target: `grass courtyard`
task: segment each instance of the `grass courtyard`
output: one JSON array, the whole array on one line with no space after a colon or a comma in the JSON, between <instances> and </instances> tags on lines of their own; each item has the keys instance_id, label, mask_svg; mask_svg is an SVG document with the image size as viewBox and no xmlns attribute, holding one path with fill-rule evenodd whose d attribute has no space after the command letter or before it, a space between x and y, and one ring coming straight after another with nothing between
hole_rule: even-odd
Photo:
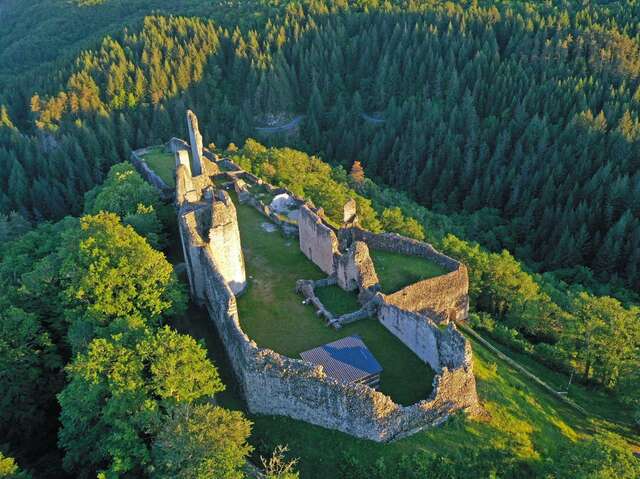
<instances>
[{"instance_id":1,"label":"grass courtyard","mask_svg":"<svg viewBox=\"0 0 640 479\"><path fill-rule=\"evenodd\" d=\"M165 152L164 146L157 146L149 149L149 152L142 156L142 157L147 164L168 186L173 187L175 186L175 160L173 154Z\"/></svg>"},{"instance_id":2,"label":"grass courtyard","mask_svg":"<svg viewBox=\"0 0 640 479\"><path fill-rule=\"evenodd\" d=\"M370 252L380 283L382 290L385 294L393 293L413 283L426 279L442 275L448 273L446 269L439 265L424 258L413 256L409 256L398 253L371 249Z\"/></svg>"},{"instance_id":3,"label":"grass courtyard","mask_svg":"<svg viewBox=\"0 0 640 479\"><path fill-rule=\"evenodd\" d=\"M359 310L362 306L358 303L357 296L357 292L349 292L345 291L336 285L332 285L315 289L315 293L318 298L323 304L334 316L338 316Z\"/></svg>"},{"instance_id":4,"label":"grass courtyard","mask_svg":"<svg viewBox=\"0 0 640 479\"><path fill-rule=\"evenodd\" d=\"M402 404L411 404L428 396L431 390L434 372L400 341L374 319L358 321L337 331L327 326L322 319L318 318L313 307L302 303L303 298L295 292L295 282L299 279L320 279L326 276L299 251L297 238L287 239L279 231L268 233L261 226L267 219L249 205L237 205L238 217L249 285L246 291L237 300L241 324L244 330L259 346L266 347L293 358L298 358L301 352L350 335L358 334L382 366L380 390ZM356 301L347 294L339 296L333 288L321 288L328 307L337 307L354 310L359 308Z\"/></svg>"}]
</instances>

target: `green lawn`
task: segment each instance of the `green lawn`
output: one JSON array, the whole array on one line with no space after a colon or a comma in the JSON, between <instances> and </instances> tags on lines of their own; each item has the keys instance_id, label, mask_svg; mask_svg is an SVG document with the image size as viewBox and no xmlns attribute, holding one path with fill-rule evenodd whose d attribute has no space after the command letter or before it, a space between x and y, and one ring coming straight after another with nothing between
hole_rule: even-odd
<instances>
[{"instance_id":1,"label":"green lawn","mask_svg":"<svg viewBox=\"0 0 640 479\"><path fill-rule=\"evenodd\" d=\"M348 325L337 331L329 327L316 315L313 307L302 303L303 298L295 292L295 282L299 279L319 279L326 276L300 252L297 239L287 239L278 232L266 233L260 225L267 219L249 205L238 205L238 216L249 285L246 291L238 299L238 309L242 328L258 345L269 348L293 358L298 358L301 352L352 334L359 334L367 346L383 367L380 390L402 404L410 404L427 397L431 390L434 372L403 344L374 319L364 320ZM345 305L348 301L343 297L338 301Z\"/></svg>"},{"instance_id":2,"label":"green lawn","mask_svg":"<svg viewBox=\"0 0 640 479\"><path fill-rule=\"evenodd\" d=\"M144 155L142 157L149 167L170 187L175 187L175 159L173 154L164 152L164 146L158 146L150 149L150 151Z\"/></svg>"},{"instance_id":3,"label":"green lawn","mask_svg":"<svg viewBox=\"0 0 640 479\"><path fill-rule=\"evenodd\" d=\"M445 274L448 272L445 268L424 258L385 251L373 249L370 251L380 283L383 292L389 294L398 291L408 285L422 280Z\"/></svg>"},{"instance_id":4,"label":"green lawn","mask_svg":"<svg viewBox=\"0 0 640 479\"><path fill-rule=\"evenodd\" d=\"M332 285L315 289L315 293L318 298L329 311L335 316L337 316L353 312L359 310L362 306L358 303L357 296L357 292L348 292L336 285Z\"/></svg>"}]
</instances>

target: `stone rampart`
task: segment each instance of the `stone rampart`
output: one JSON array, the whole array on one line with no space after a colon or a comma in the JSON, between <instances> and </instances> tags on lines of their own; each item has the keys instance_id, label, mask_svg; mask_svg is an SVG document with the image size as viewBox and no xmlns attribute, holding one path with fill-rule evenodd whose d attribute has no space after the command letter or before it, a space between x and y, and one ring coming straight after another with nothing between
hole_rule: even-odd
<instances>
[{"instance_id":1,"label":"stone rampart","mask_svg":"<svg viewBox=\"0 0 640 479\"><path fill-rule=\"evenodd\" d=\"M430 398L407 407L396 404L387 396L366 386L357 384L347 385L326 376L322 368L300 360L288 358L268 349L259 348L241 329L234 294L217 271L213 258L205 248L201 248L199 261L205 278L205 297L201 302L207 309L209 316L217 329L249 409L253 413L287 416L327 428L334 429L362 438L382 442L405 436L444 421L453 410L477 408L474 382L471 389L469 376L456 371L444 370L434 381L434 389ZM188 237L191 233L187 230L182 230ZM189 243L187 238L182 240Z\"/></svg>"},{"instance_id":2,"label":"stone rampart","mask_svg":"<svg viewBox=\"0 0 640 479\"><path fill-rule=\"evenodd\" d=\"M393 235L373 235L358 229L354 207L345 210L351 225L349 233L354 238L341 250L334 229L325 222L321 211L308 204L301 205L298 223L301 251L331 277L308 283L307 297L315 296L313 288L337 283L350 288L355 284L370 293L366 298L360 295L362 309L343 319L349 321L368 315L377 316L380 322L437 372L430 397L408 407L395 404L391 398L365 385L342 383L326 376L323 368L299 359L288 358L269 349L260 348L241 330L235 295L240 293L243 280L238 281L238 270L244 275L244 263L237 226L237 213L226 192L214 189L212 178L224 160L212 161L205 156L201 161L202 174L192 176L187 165L182 162L176 169L177 203L179 210L179 229L193 300L206 308L219 334L248 408L253 413L286 416L375 441L387 441L406 436L442 422L454 411L479 409L472 367L470 345L452 324L443 330L430 319L403 306L404 297L386 296L376 291L377 279L367 246L426 257L446 267L462 281L466 272L463 266L425 244ZM252 183L257 180L230 162L224 166L228 180L236 182L241 179ZM453 276L439 287L421 293L449 295L447 288L456 286ZM254 207L271 219L274 212L252 195L248 195ZM172 140L167 148L183 149L185 143ZM415 290L407 289L407 295L413 295Z\"/></svg>"}]
</instances>

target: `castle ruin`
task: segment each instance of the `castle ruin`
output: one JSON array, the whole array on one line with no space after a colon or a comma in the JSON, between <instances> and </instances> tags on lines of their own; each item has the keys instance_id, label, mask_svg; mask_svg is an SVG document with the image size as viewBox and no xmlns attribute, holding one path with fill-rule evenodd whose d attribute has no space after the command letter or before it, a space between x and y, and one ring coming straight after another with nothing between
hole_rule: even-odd
<instances>
[{"instance_id":1,"label":"castle ruin","mask_svg":"<svg viewBox=\"0 0 640 479\"><path fill-rule=\"evenodd\" d=\"M345 204L342 227L336 228L325 219L321 209L285 190L262 182L227 159L220 159L201 146L195 115L188 111L191 145L173 138L168 146L176 158L176 201L181 239L192 298L206 309L220 336L249 410L253 413L286 416L375 441L387 441L403 437L440 423L456 411L464 410L473 414L480 411L473 371L471 345L455 326L455 321L466 319L468 312L468 279L466 267L424 243L396 235L371 233L359 227L355 200ZM288 235L297 236L300 250L328 276L316 281L302 279L294 286L324 317L329 327L340 328L347 323L373 317L436 372L431 395L410 406L399 405L386 395L364 384L345 384L327 376L323 367L258 346L241 328L235 298L244 291L247 282L236 208L228 193L219 184L234 188L240 201L247 202ZM428 259L447 269L448 273L412 284L388 295L381 292L370 249L380 249ZM335 318L315 296L315 288L334 283L343 289L357 292L361 310ZM288 193L297 207L297 222L284 221L265 204L250 193L248 186L259 183L276 194Z\"/></svg>"}]
</instances>

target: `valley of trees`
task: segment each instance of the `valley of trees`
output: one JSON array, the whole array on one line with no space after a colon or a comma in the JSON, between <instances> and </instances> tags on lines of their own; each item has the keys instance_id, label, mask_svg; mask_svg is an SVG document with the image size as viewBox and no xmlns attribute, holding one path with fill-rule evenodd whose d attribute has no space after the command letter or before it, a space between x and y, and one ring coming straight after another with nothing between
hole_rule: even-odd
<instances>
[{"instance_id":1,"label":"valley of trees","mask_svg":"<svg viewBox=\"0 0 640 479\"><path fill-rule=\"evenodd\" d=\"M443 214L465 214L476 224L485 222L500 229L474 227L471 236L496 251L506 246L536 270L559 270L569 279L580 278L586 266L598 279L636 290L640 289L640 179L638 171L640 152L640 50L633 18L638 4L628 1L580 8L571 2L541 5L500 3L485 7L475 4L420 4L399 9L387 3L366 13L337 3L290 4L260 31L222 28L200 19L148 17L139 32L129 31L104 40L99 48L79 55L74 65L60 69L48 84L21 86L21 92L4 100L0 162L6 172L0 209L6 213L16 210L30 219L57 218L80 209L78 198L102 177L109 165L128 154L129 149L161 140L183 128L181 113L188 104L201 116L205 134L216 143L239 142L254 134L253 127L265 114L306 114L296 145L344 167L359 159L368 176L409 193L419 203Z\"/></svg>"},{"instance_id":2,"label":"valley of trees","mask_svg":"<svg viewBox=\"0 0 640 479\"><path fill-rule=\"evenodd\" d=\"M187 308L186 291L160 250L171 245L172 211L125 161L132 150L185 135L184 110L191 107L198 115L205 140L222 152L230 142L244 146L225 151L249 171L312 199L337 220L344 199L355 196L365 226L426 240L469 265L473 326L496 341L611 398L611 408L640 422L640 2L634 0L604 2L426 1L331 0L222 2L123 0L33 3L10 0L0 7L0 20L12 26L0 34L0 219L0 385L0 477L30 477L19 465L48 478L66 473L76 477L202 477L213 469L220 478L236 478L249 453L250 422L240 413L219 407L207 399L225 388L201 344L169 327ZM407 477L422 470L456 478L498 463L518 477L564 477L562 471L582 471L585 477L635 477L637 466L607 436L598 436L582 448L566 446L550 463L532 472L498 449L456 465L436 455L371 468L346 460L343 477ZM298 148L268 148L255 141L256 127L275 115L284 122L303 114L299 128L259 139L263 144Z\"/></svg>"}]
</instances>

